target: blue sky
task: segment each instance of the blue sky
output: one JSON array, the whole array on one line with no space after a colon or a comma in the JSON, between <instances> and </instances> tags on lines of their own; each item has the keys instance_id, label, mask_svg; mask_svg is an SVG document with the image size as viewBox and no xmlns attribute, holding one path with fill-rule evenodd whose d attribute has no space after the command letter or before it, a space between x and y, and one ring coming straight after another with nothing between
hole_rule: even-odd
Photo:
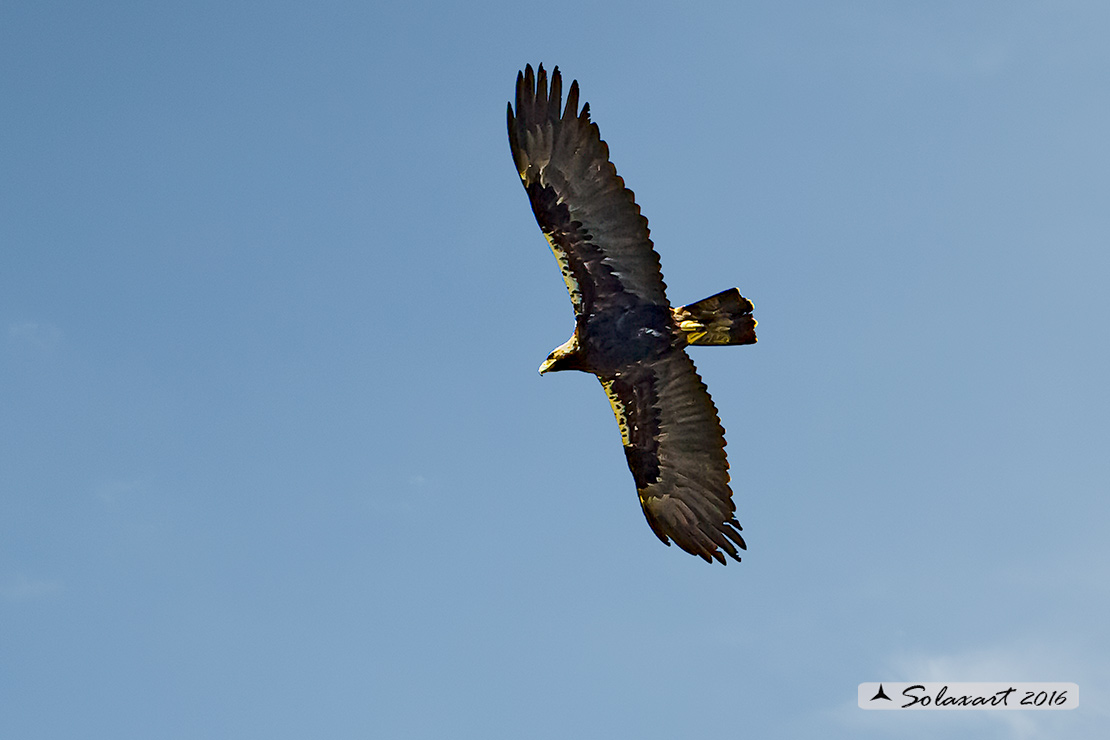
<instances>
[{"instance_id":1,"label":"blue sky","mask_svg":"<svg viewBox=\"0 0 1110 740\"><path fill-rule=\"evenodd\" d=\"M459 4L275 3L5 3L0 16L0 736L15 738L592 737L1097 738L1110 723L1110 550L1104 530L1110 515L1110 313L1104 291L1110 268L1110 11L1103 2L910 3ZM643 520L603 390L585 374L536 375L537 364L572 331L570 302L511 165L503 120L518 69L541 61L578 80L615 161L649 219L673 302L687 303L735 285L755 302L761 337L756 347L692 349L726 426L739 516L750 548L742 564L714 567L658 542ZM1078 682L1082 706L1073 712L900 714L856 709L856 684L879 680Z\"/></svg>"}]
</instances>

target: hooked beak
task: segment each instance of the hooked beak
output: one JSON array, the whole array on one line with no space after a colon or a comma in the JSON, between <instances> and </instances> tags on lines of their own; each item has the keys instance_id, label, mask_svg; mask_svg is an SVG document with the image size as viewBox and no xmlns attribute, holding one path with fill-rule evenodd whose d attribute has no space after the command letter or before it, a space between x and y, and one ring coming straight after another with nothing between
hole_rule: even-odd
<instances>
[{"instance_id":1,"label":"hooked beak","mask_svg":"<svg viewBox=\"0 0 1110 740\"><path fill-rule=\"evenodd\" d=\"M549 356L539 367L539 374L542 375L550 371L552 367L556 361L553 356Z\"/></svg>"}]
</instances>

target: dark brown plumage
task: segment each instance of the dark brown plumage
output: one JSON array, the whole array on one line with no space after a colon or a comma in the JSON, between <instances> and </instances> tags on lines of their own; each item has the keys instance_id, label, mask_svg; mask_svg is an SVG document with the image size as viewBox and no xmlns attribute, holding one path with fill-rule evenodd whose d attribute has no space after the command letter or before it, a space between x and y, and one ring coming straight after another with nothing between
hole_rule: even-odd
<instances>
[{"instance_id":1,"label":"dark brown plumage","mask_svg":"<svg viewBox=\"0 0 1110 740\"><path fill-rule=\"evenodd\" d=\"M707 390L684 348L691 344L718 345L755 343L753 304L732 289L687 306L672 308L667 300L659 260L650 238L647 222L610 160L608 148L590 119L588 103L579 110L578 82L572 82L563 106L561 75L556 67L549 82L542 64L534 74L530 64L517 78L515 106L508 105L508 132L512 155L537 220L558 261L574 307L576 322L572 338L552 352L539 371L578 370L596 374L606 392L621 430L625 453L646 519L658 537L708 561L726 562L725 554L739 561L738 549L745 549L730 489L723 428Z\"/></svg>"}]
</instances>

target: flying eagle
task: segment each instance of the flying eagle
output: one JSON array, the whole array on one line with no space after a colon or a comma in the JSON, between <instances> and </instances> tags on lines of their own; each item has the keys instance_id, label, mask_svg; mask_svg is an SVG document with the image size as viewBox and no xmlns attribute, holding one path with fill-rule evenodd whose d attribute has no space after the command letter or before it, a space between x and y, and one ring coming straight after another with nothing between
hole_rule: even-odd
<instances>
[{"instance_id":1,"label":"flying eagle","mask_svg":"<svg viewBox=\"0 0 1110 740\"><path fill-rule=\"evenodd\" d=\"M660 540L707 560L727 563L724 553L739 561L738 549L746 549L731 494L723 431L715 407L685 348L689 345L734 345L756 343L753 305L734 288L686 306L673 308L667 299L658 256L653 247L646 219L609 158L609 149L589 115L588 102L580 110L578 81L572 82L563 106L561 73L554 67L549 84L542 64L535 74L530 64L517 77L515 106L508 105L508 133L512 156L539 225L557 259L574 308L576 322L573 335L544 361L538 371L580 370L598 376L619 424L626 457L646 520Z\"/></svg>"}]
</instances>

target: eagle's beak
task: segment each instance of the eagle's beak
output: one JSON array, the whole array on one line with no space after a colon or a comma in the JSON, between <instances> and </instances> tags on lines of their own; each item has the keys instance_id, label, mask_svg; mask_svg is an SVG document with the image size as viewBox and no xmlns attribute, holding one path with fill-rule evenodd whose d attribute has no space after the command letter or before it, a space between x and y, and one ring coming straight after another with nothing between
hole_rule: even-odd
<instances>
[{"instance_id":1,"label":"eagle's beak","mask_svg":"<svg viewBox=\"0 0 1110 740\"><path fill-rule=\"evenodd\" d=\"M552 356L549 356L539 367L539 374L542 375L549 371L555 363L556 359Z\"/></svg>"}]
</instances>

